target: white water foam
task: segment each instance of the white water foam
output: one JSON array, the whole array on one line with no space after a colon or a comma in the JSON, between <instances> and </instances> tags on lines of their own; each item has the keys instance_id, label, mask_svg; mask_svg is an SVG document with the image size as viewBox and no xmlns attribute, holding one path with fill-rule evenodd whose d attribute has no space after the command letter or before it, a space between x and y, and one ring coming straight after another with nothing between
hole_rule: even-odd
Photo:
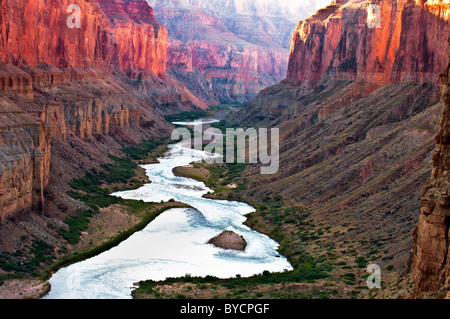
<instances>
[{"instance_id":1,"label":"white water foam","mask_svg":"<svg viewBox=\"0 0 450 319\"><path fill-rule=\"evenodd\" d=\"M127 199L143 200L147 202L158 202L172 199L188 204L194 208L170 209L159 216L143 230L134 234L128 239L117 246L94 257L61 269L50 278L51 290L45 298L54 299L109 299L114 298L125 299L130 298L133 283L143 280L163 280L169 277L181 277L187 274L194 276L212 275L221 278L229 278L238 275L245 277L261 273L266 270L272 272L277 272L293 269L288 261L277 252L278 244L267 236L252 230L243 224L246 215L254 211L253 207L241 202L208 199L201 197L212 190L208 188L202 183L188 178L176 177L172 171L175 167L187 165L197 159L212 155L186 148L180 143L171 146L165 156L159 159L160 163L143 166L152 182L138 189L112 194ZM225 230L231 230L243 236L248 244L244 252L221 249L206 243L210 239Z\"/></svg>"}]
</instances>

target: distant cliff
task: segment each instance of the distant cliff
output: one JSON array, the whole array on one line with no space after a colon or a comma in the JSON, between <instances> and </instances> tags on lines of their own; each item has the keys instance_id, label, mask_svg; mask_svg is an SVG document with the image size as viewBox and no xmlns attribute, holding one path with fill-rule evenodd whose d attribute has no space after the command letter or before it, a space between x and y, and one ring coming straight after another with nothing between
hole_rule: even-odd
<instances>
[{"instance_id":1,"label":"distant cliff","mask_svg":"<svg viewBox=\"0 0 450 319\"><path fill-rule=\"evenodd\" d=\"M286 74L289 52L287 47L289 42L289 35L296 25L286 19L234 14L236 15L221 18L200 8L194 7L179 7L165 6L164 3L155 8L155 14L159 22L163 24L169 31L167 66L170 74L187 86L199 97L205 100L210 104L227 103L243 103L256 96L260 90L278 82L284 78Z\"/></svg>"},{"instance_id":2,"label":"distant cliff","mask_svg":"<svg viewBox=\"0 0 450 319\"><path fill-rule=\"evenodd\" d=\"M239 114L241 121L251 123L269 123L294 116L303 103L300 95L315 87L320 88L334 81L365 81L372 84L376 87L394 83L410 82L440 84L438 75L446 63L447 57L439 48L446 40L450 31L450 0L444 0L424 2L398 0L384 0L373 3L378 6L376 10L379 14L379 25L371 26L368 11L373 1L351 0L336 0L307 19L300 21L292 36L290 55L286 79L275 85L261 91L257 97L249 102L245 111ZM322 119L338 109L336 106L330 105L319 112L318 118Z\"/></svg>"}]
</instances>

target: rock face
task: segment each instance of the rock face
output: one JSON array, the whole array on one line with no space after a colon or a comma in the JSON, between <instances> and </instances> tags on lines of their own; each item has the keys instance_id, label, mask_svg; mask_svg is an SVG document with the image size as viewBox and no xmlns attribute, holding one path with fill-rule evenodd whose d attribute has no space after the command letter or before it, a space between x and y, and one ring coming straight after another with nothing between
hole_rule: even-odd
<instances>
[{"instance_id":1,"label":"rock face","mask_svg":"<svg viewBox=\"0 0 450 319\"><path fill-rule=\"evenodd\" d=\"M253 177L244 195L278 205L274 198L281 198L284 204L298 205L310 208L318 223L352 225L346 236L339 240L367 241L368 245L360 248L369 252L374 245L389 252L390 261L397 269L403 269L412 246L412 233L418 222L417 205L420 200L423 186L430 175L430 164L440 107L439 74L447 64L448 54L442 48L450 33L450 1L370 1L380 6L380 28L370 28L367 24L369 1L335 1L335 2L299 24L293 35L287 79L278 84L263 90L256 98L247 103L244 110L234 115L234 122L242 126L275 127L280 128L280 168L277 174L265 177L259 175L259 167L249 169L247 175ZM422 200L422 214L415 237L416 260L420 260L414 271L420 289L438 289L448 283L448 219L445 177L447 139L443 122L438 140L438 149L433 158L436 167L433 174L443 175L433 180L423 195L434 194L435 198ZM444 101L448 100L446 85L442 90Z\"/></svg>"},{"instance_id":2,"label":"rock face","mask_svg":"<svg viewBox=\"0 0 450 319\"><path fill-rule=\"evenodd\" d=\"M20 217L32 210L42 210L44 201L44 192L47 188L49 183L50 155L50 133L49 128L36 118L3 98L0 102L1 113L0 138L0 169L1 173L0 178L0 224L8 217Z\"/></svg>"},{"instance_id":3,"label":"rock face","mask_svg":"<svg viewBox=\"0 0 450 319\"><path fill-rule=\"evenodd\" d=\"M301 18L309 16L322 7L327 5L332 0L287 1L269 0L148 0L149 4L153 7L163 6L167 7L186 8L194 8L206 10L217 16L226 16L230 17L234 15L245 15L255 17L274 17L296 22Z\"/></svg>"},{"instance_id":4,"label":"rock face","mask_svg":"<svg viewBox=\"0 0 450 319\"><path fill-rule=\"evenodd\" d=\"M200 99L211 105L221 103L243 103L255 97L263 88L277 83L286 77L290 39L296 21L311 14L329 0L307 1L247 0L148 0L151 6L155 8L155 15L158 21L166 27L169 31L167 66L169 74L183 84Z\"/></svg>"},{"instance_id":5,"label":"rock face","mask_svg":"<svg viewBox=\"0 0 450 319\"><path fill-rule=\"evenodd\" d=\"M446 61L446 56L438 48L446 39L450 30L450 4L449 0L435 1L427 1L385 0L376 2L356 0L335 0L331 5L319 11L314 15L300 22L292 37L290 58L287 79L308 86L316 85L324 76L331 79L350 80L362 79L379 84L406 81L424 82L428 81L438 84L437 75ZM368 23L370 18L368 11L372 9L379 13L379 25Z\"/></svg>"},{"instance_id":6,"label":"rock face","mask_svg":"<svg viewBox=\"0 0 450 319\"><path fill-rule=\"evenodd\" d=\"M21 95L11 87L6 91L0 92L1 113L0 144L1 153L0 166L0 204L0 219L21 217L29 211L44 213L44 196L49 186L51 161L53 154L50 146L58 142L70 143L74 136L83 141L90 142L103 136L112 136L120 144L137 143L144 133L135 133L135 137L122 140L115 134L119 132L132 131L145 126L147 137L167 134L168 126L153 107L145 104L148 98L145 94L140 94L138 90L140 86L139 80L131 80L124 76L113 76L108 71L70 68L62 70L47 64L42 64L35 67L24 65L19 68L11 65L0 64L0 69L7 70L11 76L18 75L33 85L33 90ZM101 158L107 161L107 151ZM70 159L72 164L77 162Z\"/></svg>"},{"instance_id":7,"label":"rock face","mask_svg":"<svg viewBox=\"0 0 450 319\"><path fill-rule=\"evenodd\" d=\"M435 293L439 292L444 295L450 291L450 180L449 176L450 164L448 156L450 148L449 134L450 130L450 48L448 54L448 63L441 75L442 86L441 95L443 104L438 133L435 138L436 146L433 157L433 168L431 177L427 182L421 198L421 216L414 233L414 259L413 274L416 284L415 296L420 297L425 293ZM450 44L450 37L448 43Z\"/></svg>"},{"instance_id":8,"label":"rock face","mask_svg":"<svg viewBox=\"0 0 450 319\"><path fill-rule=\"evenodd\" d=\"M82 171L109 161L108 153L120 154L119 148L137 144L141 139L168 135L171 126L162 119L161 114L208 107L205 103L192 96L186 88L166 74L167 31L155 19L152 9L146 1L132 0L117 0L79 1L81 23L80 28L69 28L67 21L73 12L67 10L72 1L55 1L31 0L19 1L0 0L0 180L0 224L7 220L20 218L30 211L47 214L48 204L53 213L59 210L44 200L51 186L51 175L54 183L61 182L54 192L65 193L62 186ZM60 203L61 208L72 210L66 203Z\"/></svg>"},{"instance_id":9,"label":"rock face","mask_svg":"<svg viewBox=\"0 0 450 319\"><path fill-rule=\"evenodd\" d=\"M66 12L73 1L66 0L49 3L43 0L26 0L21 2L6 0L0 0L0 59L9 64L14 64L25 62L30 65L37 65L43 62L47 62L59 67L84 67L150 70L157 75L165 72L165 56L167 32L154 18L151 7L144 0L116 0L80 1L80 28L70 28L67 23L72 11Z\"/></svg>"},{"instance_id":10,"label":"rock face","mask_svg":"<svg viewBox=\"0 0 450 319\"><path fill-rule=\"evenodd\" d=\"M254 100L250 101L244 112L239 114L241 121L263 124L294 117L304 102L300 97L316 86L320 89L334 81L364 81L374 89L379 86L406 81L421 83L428 82L438 85L440 80L437 75L446 63L447 57L439 48L450 32L450 1L446 0L421 4L413 1L396 1L388 0L377 2L380 14L380 27L372 28L367 24L369 1L339 0L320 10L312 16L300 22L292 36L291 52L288 67L287 78L276 85L263 90ZM320 120L338 110L337 105L343 105L338 101L334 101L318 114ZM355 99L349 97L348 103Z\"/></svg>"},{"instance_id":11,"label":"rock face","mask_svg":"<svg viewBox=\"0 0 450 319\"><path fill-rule=\"evenodd\" d=\"M170 74L186 85L190 83L199 83L190 90L211 104L226 103L240 103L245 102L257 95L261 89L278 82L286 76L288 57L287 42L287 33L291 32L294 26L292 22L280 19L277 24L272 22L273 18L265 18L256 16L238 15L222 18L196 7L182 8L161 5L155 8L155 14L157 18L169 31L167 66Z\"/></svg>"},{"instance_id":12,"label":"rock face","mask_svg":"<svg viewBox=\"0 0 450 319\"><path fill-rule=\"evenodd\" d=\"M101 8L113 25L109 30L115 37L115 41L114 45L117 49L118 62L118 69L128 69L147 70L152 71L154 75L164 74L166 70L167 30L157 22L153 14L153 10L145 0L97 0Z\"/></svg>"},{"instance_id":13,"label":"rock face","mask_svg":"<svg viewBox=\"0 0 450 319\"><path fill-rule=\"evenodd\" d=\"M209 244L212 244L217 247L225 249L236 250L245 251L246 246L247 244L244 238L241 236L231 231L225 231L208 241Z\"/></svg>"}]
</instances>

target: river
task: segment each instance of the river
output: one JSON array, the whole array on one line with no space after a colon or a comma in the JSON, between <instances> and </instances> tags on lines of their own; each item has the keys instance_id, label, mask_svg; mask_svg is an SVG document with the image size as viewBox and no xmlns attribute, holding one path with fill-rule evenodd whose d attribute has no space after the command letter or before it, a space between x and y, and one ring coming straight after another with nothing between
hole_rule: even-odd
<instances>
[{"instance_id":1,"label":"river","mask_svg":"<svg viewBox=\"0 0 450 319\"><path fill-rule=\"evenodd\" d=\"M143 200L147 202L167 201L171 199L188 204L193 208L170 209L160 215L143 230L134 234L117 246L96 256L60 269L50 279L51 290L44 298L51 299L130 299L133 283L145 280L163 280L169 277L181 277L189 274L193 276L204 276L209 275L221 278L229 278L238 275L245 277L261 273L266 270L272 272L279 272L293 269L287 260L277 252L279 244L267 236L257 232L244 225L246 215L254 211L254 208L242 202L208 199L202 196L213 191L206 187L204 183L183 177L177 177L172 173L173 168L187 165L200 158L205 158L213 155L187 148L181 143L170 145L164 157L160 158L158 164L144 165L147 175L152 182L137 189L112 194L127 199ZM206 243L225 230L230 230L244 237L248 244L244 252L221 249Z\"/></svg>"}]
</instances>

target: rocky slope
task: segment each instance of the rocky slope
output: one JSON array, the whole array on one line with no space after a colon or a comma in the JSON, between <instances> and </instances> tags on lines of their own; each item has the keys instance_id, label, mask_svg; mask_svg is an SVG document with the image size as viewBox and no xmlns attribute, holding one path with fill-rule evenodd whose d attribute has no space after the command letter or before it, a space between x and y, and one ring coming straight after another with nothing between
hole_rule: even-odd
<instances>
[{"instance_id":1,"label":"rocky slope","mask_svg":"<svg viewBox=\"0 0 450 319\"><path fill-rule=\"evenodd\" d=\"M56 246L61 244L61 238L52 228L67 227L62 220L85 206L67 195L69 181L90 169L112 161L108 155L123 156L121 148L135 145L143 140L168 136L173 128L160 115L207 107L205 103L192 95L185 87L166 74L167 31L155 20L152 9L144 0L114 0L80 1L81 28L68 28L67 20L71 13L66 11L70 1L55 2L28 0L24 2L1 0L0 5L0 204L0 252L22 251L33 240L43 240Z\"/></svg>"},{"instance_id":2,"label":"rocky slope","mask_svg":"<svg viewBox=\"0 0 450 319\"><path fill-rule=\"evenodd\" d=\"M445 296L450 294L449 230L450 222L449 195L450 187L448 173L449 169L448 160L449 140L448 142L449 126L450 90L450 48L448 54L448 63L441 75L442 86L441 95L443 104L438 133L435 138L436 146L433 157L431 178L427 182L421 197L421 213L419 222L414 233L414 257L413 274L416 284L414 297L421 297L427 294ZM450 37L447 42L450 44Z\"/></svg>"},{"instance_id":3,"label":"rocky slope","mask_svg":"<svg viewBox=\"0 0 450 319\"><path fill-rule=\"evenodd\" d=\"M273 176L259 176L259 167L250 168L242 178L250 180L244 194L250 198L265 201L267 205L298 205L310 208L314 225L340 227L338 235L321 239L309 246L311 252L318 251L317 246L327 248L331 245L340 250L342 258L347 258L347 252L354 251L381 266L387 283L404 270L412 248L412 232L418 221L418 209L423 185L429 176L434 133L437 129L440 105L438 75L447 62L447 53L441 49L450 34L450 4L449 0L428 2L377 1L381 14L380 28L371 28L366 24L369 1L335 1L335 2L299 24L293 35L287 79L264 90L232 119L236 124L280 128L280 171Z\"/></svg>"}]
</instances>

